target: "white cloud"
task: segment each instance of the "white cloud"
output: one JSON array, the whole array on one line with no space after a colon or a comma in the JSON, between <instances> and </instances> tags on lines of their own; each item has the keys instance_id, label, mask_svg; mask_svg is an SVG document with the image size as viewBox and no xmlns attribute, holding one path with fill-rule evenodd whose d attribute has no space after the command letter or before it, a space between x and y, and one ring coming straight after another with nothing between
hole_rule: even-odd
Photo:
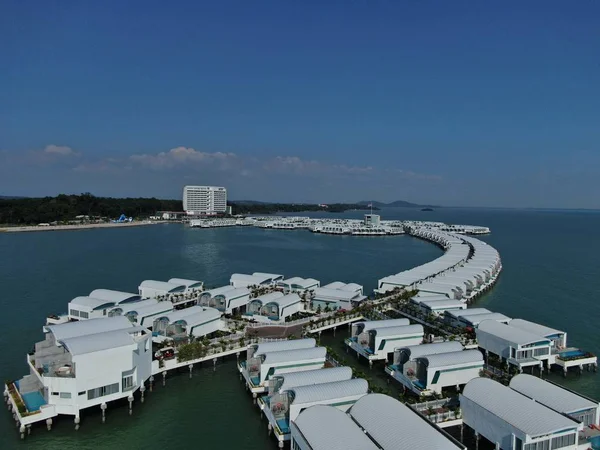
<instances>
[{"instance_id":1,"label":"white cloud","mask_svg":"<svg viewBox=\"0 0 600 450\"><path fill-rule=\"evenodd\" d=\"M136 154L129 157L132 162L145 167L157 170L166 169L193 164L208 164L212 165L216 164L223 169L228 167L228 163L236 159L236 155L232 153L214 152L213 153L198 151L192 148L180 146L172 149L166 152L161 152L157 154Z\"/></svg>"},{"instance_id":2,"label":"white cloud","mask_svg":"<svg viewBox=\"0 0 600 450\"><path fill-rule=\"evenodd\" d=\"M80 154L76 152L70 147L66 146L59 146L51 144L46 146L43 151L43 153L48 155L69 156L76 156Z\"/></svg>"}]
</instances>

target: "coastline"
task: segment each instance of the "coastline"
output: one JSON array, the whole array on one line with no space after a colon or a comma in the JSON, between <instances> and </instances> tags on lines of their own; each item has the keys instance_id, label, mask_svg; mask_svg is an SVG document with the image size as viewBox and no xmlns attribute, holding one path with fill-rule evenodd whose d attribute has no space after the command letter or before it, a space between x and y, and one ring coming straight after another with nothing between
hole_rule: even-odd
<instances>
[{"instance_id":1,"label":"coastline","mask_svg":"<svg viewBox=\"0 0 600 450\"><path fill-rule=\"evenodd\" d=\"M139 222L115 223L79 224L81 225L65 225L43 226L25 226L3 227L0 228L0 233L5 232L9 233L12 232L36 232L59 231L69 231L90 229L99 228L118 228L142 226L169 223L169 221L143 221Z\"/></svg>"}]
</instances>

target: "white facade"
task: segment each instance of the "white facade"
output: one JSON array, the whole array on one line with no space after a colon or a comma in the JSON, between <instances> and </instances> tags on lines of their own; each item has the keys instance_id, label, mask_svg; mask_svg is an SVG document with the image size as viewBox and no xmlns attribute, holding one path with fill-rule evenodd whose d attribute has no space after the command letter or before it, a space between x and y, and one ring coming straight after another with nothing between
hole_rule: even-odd
<instances>
[{"instance_id":1,"label":"white facade","mask_svg":"<svg viewBox=\"0 0 600 450\"><path fill-rule=\"evenodd\" d=\"M81 296L75 298L68 303L68 318L71 320L85 320L106 317L110 309L111 309L115 306L114 302L89 297Z\"/></svg>"},{"instance_id":2,"label":"white facade","mask_svg":"<svg viewBox=\"0 0 600 450\"><path fill-rule=\"evenodd\" d=\"M483 356L479 350L466 350L462 351L423 356L417 359L417 369L416 374L423 391L441 394L444 387L457 387L465 384L471 380L480 376L480 372L483 368L484 364Z\"/></svg>"},{"instance_id":3,"label":"white facade","mask_svg":"<svg viewBox=\"0 0 600 450\"><path fill-rule=\"evenodd\" d=\"M247 288L251 286L269 286L273 284L273 280L271 276L265 275L260 275L252 274L254 275L235 273L230 276L230 286L237 288Z\"/></svg>"},{"instance_id":4,"label":"white facade","mask_svg":"<svg viewBox=\"0 0 600 450\"><path fill-rule=\"evenodd\" d=\"M144 328L136 327L122 316L81 322L74 322L46 327L45 340L36 344L34 354L27 357L32 373L19 382L23 394L36 391L41 392L47 404L42 407L47 411L52 408L55 414L61 414L79 416L80 410L122 398L131 397L151 375L152 350L151 345L151 334Z\"/></svg>"},{"instance_id":5,"label":"white facade","mask_svg":"<svg viewBox=\"0 0 600 450\"><path fill-rule=\"evenodd\" d=\"M153 315L153 332L168 337L182 337L186 336L201 337L222 329L224 325L221 319L221 314L217 309L198 306L193 306L185 309L172 311L166 314L158 315Z\"/></svg>"},{"instance_id":6,"label":"white facade","mask_svg":"<svg viewBox=\"0 0 600 450\"><path fill-rule=\"evenodd\" d=\"M183 190L183 210L189 215L213 215L227 212L227 191L225 187L205 186L185 186Z\"/></svg>"},{"instance_id":7,"label":"white facade","mask_svg":"<svg viewBox=\"0 0 600 450\"><path fill-rule=\"evenodd\" d=\"M486 378L475 378L466 385L460 398L463 422L465 424L503 450L518 450L556 449L573 450L578 449L578 431L584 428L581 424L548 408L497 382Z\"/></svg>"},{"instance_id":8,"label":"white facade","mask_svg":"<svg viewBox=\"0 0 600 450\"><path fill-rule=\"evenodd\" d=\"M178 284L165 282L161 281L151 280L144 280L138 287L140 296L145 299L151 299L156 298L160 296L165 296L169 294L181 293L185 292L187 288L184 284Z\"/></svg>"},{"instance_id":9,"label":"white facade","mask_svg":"<svg viewBox=\"0 0 600 450\"><path fill-rule=\"evenodd\" d=\"M282 280L277 283L278 286L283 288L285 293L294 292L302 292L306 290L314 289L320 286L320 282L318 280L310 278L305 279L298 277L294 277Z\"/></svg>"},{"instance_id":10,"label":"white facade","mask_svg":"<svg viewBox=\"0 0 600 450\"><path fill-rule=\"evenodd\" d=\"M246 288L236 288L231 290L227 290L212 297L209 302L209 306L213 307L226 314L231 314L238 310L247 308L245 307L250 301L250 291Z\"/></svg>"}]
</instances>

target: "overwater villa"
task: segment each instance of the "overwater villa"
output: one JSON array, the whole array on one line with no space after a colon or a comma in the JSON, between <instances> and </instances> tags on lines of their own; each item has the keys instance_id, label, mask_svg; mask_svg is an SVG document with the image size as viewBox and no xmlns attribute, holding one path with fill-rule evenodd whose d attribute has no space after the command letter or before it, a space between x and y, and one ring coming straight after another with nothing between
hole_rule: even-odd
<instances>
[{"instance_id":1,"label":"overwater villa","mask_svg":"<svg viewBox=\"0 0 600 450\"><path fill-rule=\"evenodd\" d=\"M109 317L122 315L128 318L134 324L151 328L153 321L153 317L160 314L166 314L172 312L174 309L172 302L161 302L154 300L144 300L139 302L115 307L110 310L108 315Z\"/></svg>"},{"instance_id":2,"label":"overwater villa","mask_svg":"<svg viewBox=\"0 0 600 450\"><path fill-rule=\"evenodd\" d=\"M304 386L348 380L352 379L352 371L351 367L342 366L338 367L328 368L306 371L285 373L273 375L269 383L269 388L268 395L270 396L276 393L281 393L287 390L300 386Z\"/></svg>"},{"instance_id":3,"label":"overwater villa","mask_svg":"<svg viewBox=\"0 0 600 450\"><path fill-rule=\"evenodd\" d=\"M133 394L150 377L152 353L150 332L142 327L135 327L126 317L111 317L44 326L45 339L35 344L35 350L27 356L30 373L8 387L10 400L22 426L50 419L60 414L74 416L78 425L81 409L102 405L103 410L108 402L124 398L133 399ZM16 406L17 401L22 401L27 411L20 411Z\"/></svg>"},{"instance_id":4,"label":"overwater villa","mask_svg":"<svg viewBox=\"0 0 600 450\"><path fill-rule=\"evenodd\" d=\"M284 296L285 294L279 291L275 291L270 293L258 296L250 301L247 308L246 315L250 316L257 315L261 315L261 310L263 306L271 301L275 300Z\"/></svg>"},{"instance_id":5,"label":"overwater villa","mask_svg":"<svg viewBox=\"0 0 600 450\"><path fill-rule=\"evenodd\" d=\"M142 298L140 295L127 292L105 289L94 289L89 295L89 297L106 300L106 301L113 302L117 305L136 302L141 300Z\"/></svg>"},{"instance_id":6,"label":"overwater villa","mask_svg":"<svg viewBox=\"0 0 600 450\"><path fill-rule=\"evenodd\" d=\"M285 319L297 313L303 309L302 299L295 293L279 296L273 296L269 299L266 299L267 296L263 296L256 299L251 302L252 304L250 307L251 311L258 311L258 316L254 316L255 319L265 318L271 321L285 321Z\"/></svg>"},{"instance_id":7,"label":"overwater villa","mask_svg":"<svg viewBox=\"0 0 600 450\"><path fill-rule=\"evenodd\" d=\"M173 311L166 314L159 314L154 316L152 331L154 335L167 337L177 340L185 339L191 337L199 338L224 329L224 324L221 318L221 314L217 309L197 306L193 306L186 309Z\"/></svg>"},{"instance_id":8,"label":"overwater villa","mask_svg":"<svg viewBox=\"0 0 600 450\"><path fill-rule=\"evenodd\" d=\"M363 287L355 283L334 282L324 286L320 287L314 289L311 301L313 310L320 308L322 310L326 308L333 310L341 309L346 310L350 310L362 303L366 298L363 294Z\"/></svg>"},{"instance_id":9,"label":"overwater villa","mask_svg":"<svg viewBox=\"0 0 600 450\"><path fill-rule=\"evenodd\" d=\"M308 278L292 277L292 278L281 280L276 284L283 289L285 293L292 293L290 292L302 293L308 290L314 289L320 287L320 283L317 279Z\"/></svg>"},{"instance_id":10,"label":"overwater villa","mask_svg":"<svg viewBox=\"0 0 600 450\"><path fill-rule=\"evenodd\" d=\"M288 441L290 437L290 422L296 420L301 411L316 405L329 405L346 412L357 400L367 394L369 389L368 382L363 379L350 379L348 380L294 387L280 393L276 393L263 399L265 404L263 411L273 430L276 438L280 442Z\"/></svg>"},{"instance_id":11,"label":"overwater villa","mask_svg":"<svg viewBox=\"0 0 600 450\"><path fill-rule=\"evenodd\" d=\"M312 338L303 338L305 339L284 340L269 342L264 342L256 344L249 344L247 351L247 360L269 352L274 352L310 348L314 348L316 345L316 340Z\"/></svg>"},{"instance_id":12,"label":"overwater villa","mask_svg":"<svg viewBox=\"0 0 600 450\"><path fill-rule=\"evenodd\" d=\"M288 350L265 353L256 353L250 358L246 362L242 370L242 374L245 379L250 390L254 393L262 393L267 391L268 387L267 381L274 375L284 373L318 369L322 369L325 365L326 351L325 347L315 347L311 348L304 348L293 350Z\"/></svg>"},{"instance_id":13,"label":"overwater villa","mask_svg":"<svg viewBox=\"0 0 600 450\"><path fill-rule=\"evenodd\" d=\"M100 318L107 316L110 309L111 309L115 306L114 302L104 300L85 296L80 296L71 300L68 305L68 320L84 320Z\"/></svg>"},{"instance_id":14,"label":"overwater villa","mask_svg":"<svg viewBox=\"0 0 600 450\"><path fill-rule=\"evenodd\" d=\"M245 311L250 299L250 290L246 288L236 288L229 290L214 294L209 301L209 306L217 309L225 314L233 314Z\"/></svg>"},{"instance_id":15,"label":"overwater villa","mask_svg":"<svg viewBox=\"0 0 600 450\"><path fill-rule=\"evenodd\" d=\"M492 314L492 312L486 308L468 308L464 310L449 310L444 313L444 320L453 326L465 326L464 320L470 316L475 315L483 315Z\"/></svg>"},{"instance_id":16,"label":"overwater villa","mask_svg":"<svg viewBox=\"0 0 600 450\"><path fill-rule=\"evenodd\" d=\"M455 312L465 310L467 307L466 303L459 300L451 300L446 297L442 298L432 297L435 299L428 299L428 297L415 297L410 301L417 304L425 314L432 314L436 316L442 316L447 311L453 311Z\"/></svg>"},{"instance_id":17,"label":"overwater villa","mask_svg":"<svg viewBox=\"0 0 600 450\"><path fill-rule=\"evenodd\" d=\"M171 294L184 293L187 289L185 284L180 284L170 283L162 281L150 280L144 280L139 286L139 294L142 298L149 299L160 297L164 296L167 297Z\"/></svg>"},{"instance_id":18,"label":"overwater villa","mask_svg":"<svg viewBox=\"0 0 600 450\"><path fill-rule=\"evenodd\" d=\"M424 333L423 325L418 324L413 325L390 326L386 327L374 327L362 332L355 338L346 339L346 344L360 355L371 361L380 360L387 360L389 354L394 352L394 349L401 344L407 345L417 345L423 343Z\"/></svg>"},{"instance_id":19,"label":"overwater villa","mask_svg":"<svg viewBox=\"0 0 600 450\"><path fill-rule=\"evenodd\" d=\"M466 385L460 397L460 401L463 423L469 427L499 448L507 450L523 450L554 449L575 450L579 449L579 432L583 430L583 424L569 417L559 413L528 397L508 387L488 378L475 378Z\"/></svg>"},{"instance_id":20,"label":"overwater villa","mask_svg":"<svg viewBox=\"0 0 600 450\"><path fill-rule=\"evenodd\" d=\"M237 289L231 285L224 286L208 290L202 292L198 300L198 304L205 307L214 306L214 302L210 303L215 296L223 294L226 292Z\"/></svg>"},{"instance_id":21,"label":"overwater villa","mask_svg":"<svg viewBox=\"0 0 600 450\"><path fill-rule=\"evenodd\" d=\"M272 274L267 274L251 275L245 274L235 273L230 276L230 285L236 288L248 288L254 286L270 286L274 284L273 278Z\"/></svg>"},{"instance_id":22,"label":"overwater villa","mask_svg":"<svg viewBox=\"0 0 600 450\"><path fill-rule=\"evenodd\" d=\"M313 406L301 412L291 425L291 448L296 450L371 450L375 449L386 450L466 450L466 447L439 428L396 399L382 394L369 394L362 397L352 405L346 414L329 406Z\"/></svg>"},{"instance_id":23,"label":"overwater villa","mask_svg":"<svg viewBox=\"0 0 600 450\"><path fill-rule=\"evenodd\" d=\"M491 313L487 314L480 314L472 315L464 317L463 316L459 316L460 325L464 327L471 328L473 329L478 327L481 322L488 320L493 320L504 324L508 324L512 319L500 313Z\"/></svg>"},{"instance_id":24,"label":"overwater villa","mask_svg":"<svg viewBox=\"0 0 600 450\"><path fill-rule=\"evenodd\" d=\"M172 278L168 280L168 283L179 285L184 285L186 288L185 292L199 292L203 290L204 283L202 281L185 279L179 278Z\"/></svg>"}]
</instances>

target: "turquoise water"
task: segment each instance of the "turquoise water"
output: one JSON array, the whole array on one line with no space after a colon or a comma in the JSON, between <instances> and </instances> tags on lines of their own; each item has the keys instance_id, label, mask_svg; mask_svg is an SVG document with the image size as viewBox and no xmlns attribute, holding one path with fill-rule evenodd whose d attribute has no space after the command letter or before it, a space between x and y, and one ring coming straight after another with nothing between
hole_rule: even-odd
<instances>
[{"instance_id":1,"label":"turquoise water","mask_svg":"<svg viewBox=\"0 0 600 450\"><path fill-rule=\"evenodd\" d=\"M165 280L172 277L200 279L213 286L227 283L231 273L261 271L316 278L324 282L338 280L359 282L369 291L375 287L378 278L421 264L440 255L442 251L430 244L407 236L379 237L325 236L302 231L264 230L251 228L191 229L174 224L125 229L9 234L0 234L0 305L2 309L0 342L5 354L1 367L4 379L20 378L26 371L25 355L41 336L41 328L47 313L65 311L68 300L101 287L134 292L142 279ZM600 224L600 214L584 212L489 210L445 208L430 212L400 209L381 211L383 218L416 219L483 225L492 227L492 234L483 238L499 250L503 259L504 271L496 287L477 304L513 317L521 317L568 331L569 344L596 353L600 352L597 326L600 315L598 268L600 264L600 240L595 236ZM109 405L106 424L101 424L100 411L88 411L82 417L82 428L75 433L71 419L58 420L50 433L39 426L25 442L26 448L62 449L167 448L197 444L207 448L276 449L274 439L268 437L266 427L239 379L233 359L217 364L216 372L211 366L195 369L192 380L184 373L167 378L167 387L157 386L143 405L136 401L133 416L128 416L126 402L120 407ZM552 378L588 395L600 398L600 386L595 375ZM9 413L0 414L0 448L23 448ZM337 337L327 336L327 340L341 343L345 335L338 333ZM346 213L343 217L360 217L359 213Z\"/></svg>"}]
</instances>

